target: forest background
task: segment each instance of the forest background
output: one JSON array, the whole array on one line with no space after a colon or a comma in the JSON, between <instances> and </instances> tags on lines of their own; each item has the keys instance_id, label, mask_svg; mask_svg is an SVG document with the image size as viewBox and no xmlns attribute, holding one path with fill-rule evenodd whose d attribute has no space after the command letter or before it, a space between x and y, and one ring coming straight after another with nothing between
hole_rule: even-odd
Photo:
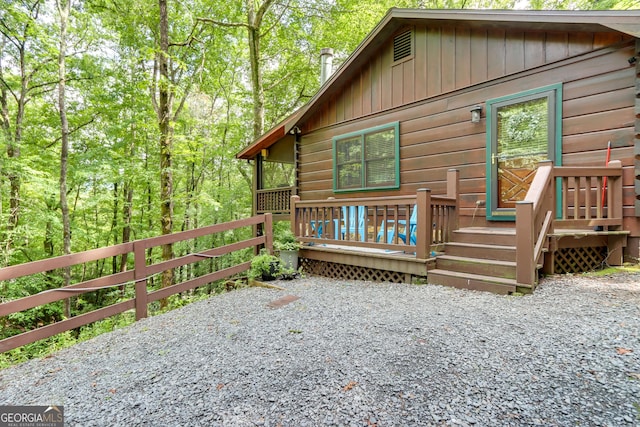
<instances>
[{"instance_id":1,"label":"forest background","mask_svg":"<svg viewBox=\"0 0 640 427\"><path fill-rule=\"evenodd\" d=\"M7 266L247 217L251 215L251 164L234 159L237 152L311 98L319 86L319 51L327 46L334 50L334 69L342 63L391 7L530 9L640 9L639 0L189 0L0 0L0 268ZM99 294L67 304L52 305L0 319L1 338L122 298L122 294ZM0 303L69 283L71 272L65 271L47 278L0 284ZM266 186L292 182L292 169L275 164L267 175L274 181ZM96 265L83 272L84 278L123 268L114 257L111 265ZM231 234L216 238L231 241L249 237ZM170 258L176 248L166 247L161 257ZM40 350L35 347L21 351L24 358Z\"/></svg>"}]
</instances>

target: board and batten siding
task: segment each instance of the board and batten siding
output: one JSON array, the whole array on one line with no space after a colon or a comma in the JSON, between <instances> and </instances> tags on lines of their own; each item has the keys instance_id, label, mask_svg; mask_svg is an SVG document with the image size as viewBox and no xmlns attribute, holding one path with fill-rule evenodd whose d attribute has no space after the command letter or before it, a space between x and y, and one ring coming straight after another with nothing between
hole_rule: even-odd
<instances>
[{"instance_id":1,"label":"board and batten siding","mask_svg":"<svg viewBox=\"0 0 640 427\"><path fill-rule=\"evenodd\" d=\"M303 132L353 119L450 92L585 53L626 40L633 40L616 33L566 33L519 32L499 30L481 30L464 28L416 26L411 28L414 32L414 54L393 64L393 39L389 40L371 60L362 67L350 81L341 88L339 95L326 102L313 118L306 123Z\"/></svg>"},{"instance_id":2,"label":"board and batten siding","mask_svg":"<svg viewBox=\"0 0 640 427\"><path fill-rule=\"evenodd\" d=\"M592 50L597 41L605 40L605 35L554 35L544 34L536 36L544 46L545 55L524 59L521 65L534 68L514 72L506 67L506 58L500 72L489 70L488 60L480 61L484 80L474 81L472 75L462 71L454 72L455 78L451 83L438 73L441 79L435 90L423 78L423 100L410 102L404 100L397 106L391 105L391 91L386 109L383 95L378 98L370 93L397 86L389 82L376 88L360 84L355 93L359 96L348 103L334 100L323 108L322 115L305 124L299 151L299 193L302 199L316 199L407 194L414 194L418 188L430 188L434 194L445 194L446 171L451 168L459 169L461 182L461 225L484 225L485 211L475 203L485 198L486 125L484 109L481 123L470 123L470 106L492 99L556 83L563 83L563 165L604 165L607 144L610 140L613 147L611 160L622 160L624 168L624 214L633 218L635 196L634 183L635 69L626 60L634 54L635 42L609 37L606 42L618 42L613 46ZM393 122L400 121L400 156L401 186L400 190L339 194L333 194L332 137L338 135ZM532 36L527 34L517 37L513 34L489 37L490 32L470 30L468 55L477 55L474 44L487 44L487 55L491 56L489 46L500 40L506 45L520 39L516 52L529 52L533 47ZM381 82L383 63L391 70L392 64L383 52L369 64L379 64L378 69L368 65L360 75L375 75ZM457 48L446 52L456 58L451 63L465 62L454 55L462 41L456 37L450 42ZM640 235L636 221L628 221L628 227L634 235ZM416 53L412 59L402 63L404 67L417 62L420 55ZM360 117L351 117L355 105L359 105ZM341 113L329 122L329 110ZM507 52L504 58L519 57L520 53ZM447 31L447 38L466 32ZM394 74L394 79L403 79L409 73ZM374 110L374 99L379 99L380 109ZM549 58L565 58L548 65ZM576 46L569 43L569 39L582 41ZM480 32L480 42L470 36ZM564 49L557 46L560 39L564 40ZM340 99L347 93L354 94L353 89L341 94ZM447 91L436 95L431 90ZM438 30L441 45L443 31ZM416 35L416 50L420 46ZM496 79L491 73L501 76Z\"/></svg>"}]
</instances>

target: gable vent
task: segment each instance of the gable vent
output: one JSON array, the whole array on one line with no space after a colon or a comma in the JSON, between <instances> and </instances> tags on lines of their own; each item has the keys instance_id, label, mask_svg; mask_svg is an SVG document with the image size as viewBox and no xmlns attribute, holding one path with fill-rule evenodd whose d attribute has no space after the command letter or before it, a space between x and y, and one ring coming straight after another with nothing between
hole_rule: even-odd
<instances>
[{"instance_id":1,"label":"gable vent","mask_svg":"<svg viewBox=\"0 0 640 427\"><path fill-rule=\"evenodd\" d=\"M408 31L399 35L394 38L393 49L394 47L393 58L394 62L398 61L411 55L412 53L412 31Z\"/></svg>"}]
</instances>

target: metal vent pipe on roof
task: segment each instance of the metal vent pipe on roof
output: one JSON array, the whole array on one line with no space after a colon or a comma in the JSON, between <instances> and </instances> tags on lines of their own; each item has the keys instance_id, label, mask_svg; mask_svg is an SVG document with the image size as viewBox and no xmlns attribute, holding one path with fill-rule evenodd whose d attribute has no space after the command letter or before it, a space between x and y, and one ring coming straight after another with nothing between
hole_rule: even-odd
<instances>
[{"instance_id":1,"label":"metal vent pipe on roof","mask_svg":"<svg viewBox=\"0 0 640 427\"><path fill-rule=\"evenodd\" d=\"M329 79L332 74L333 49L329 48L322 48L320 54L321 69L320 76L320 84L322 85Z\"/></svg>"}]
</instances>

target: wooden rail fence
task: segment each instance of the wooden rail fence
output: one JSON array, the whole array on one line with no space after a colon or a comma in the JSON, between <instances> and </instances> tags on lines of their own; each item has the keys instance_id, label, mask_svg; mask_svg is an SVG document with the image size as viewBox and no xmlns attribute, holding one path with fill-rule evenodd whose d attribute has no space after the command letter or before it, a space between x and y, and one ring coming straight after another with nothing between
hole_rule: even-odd
<instances>
[{"instance_id":1,"label":"wooden rail fence","mask_svg":"<svg viewBox=\"0 0 640 427\"><path fill-rule=\"evenodd\" d=\"M250 261L245 262L191 279L162 289L151 291L147 290L147 279L155 274L201 261L205 258L214 258L240 250L263 245L271 252L273 251L272 218L270 213L249 218L205 227L164 236L155 237L98 249L7 267L0 269L0 282L112 257L133 254L135 268L131 270L73 284L65 287L48 290L29 296L0 304L0 317L6 316L43 305L97 290L117 287L134 283L136 297L7 338L0 340L0 353L6 351L134 309L136 320L147 317L147 307L149 303L217 281L240 273L250 268ZM146 251L151 248L207 236L240 228L255 226L263 223L264 235L187 255L147 266Z\"/></svg>"}]
</instances>

